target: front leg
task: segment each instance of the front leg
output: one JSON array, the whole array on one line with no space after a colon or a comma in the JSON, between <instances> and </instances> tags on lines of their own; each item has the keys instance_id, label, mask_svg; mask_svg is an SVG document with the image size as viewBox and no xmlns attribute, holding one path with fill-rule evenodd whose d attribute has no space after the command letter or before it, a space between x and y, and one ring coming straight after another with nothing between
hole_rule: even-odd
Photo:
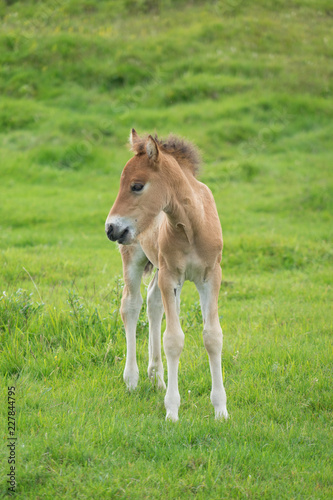
<instances>
[{"instance_id":1,"label":"front leg","mask_svg":"<svg viewBox=\"0 0 333 500\"><path fill-rule=\"evenodd\" d=\"M142 299L140 291L140 285L142 276L147 259L140 246L141 245L131 245L130 247L120 246L123 263L123 268L125 285L121 302L121 316L125 327L127 348L126 361L124 372L124 381L130 390L135 389L138 383L139 373L136 357L136 327L142 304Z\"/></svg>"},{"instance_id":2,"label":"front leg","mask_svg":"<svg viewBox=\"0 0 333 500\"><path fill-rule=\"evenodd\" d=\"M163 313L163 305L160 290L158 286L158 271L157 269L155 275L148 288L147 301L147 307L149 322L149 353L148 376L153 383L156 383L159 389L165 389L163 365L161 355L161 324Z\"/></svg>"},{"instance_id":3,"label":"front leg","mask_svg":"<svg viewBox=\"0 0 333 500\"><path fill-rule=\"evenodd\" d=\"M160 270L158 283L162 294L162 298L166 316L166 328L163 339L164 349L167 358L168 378L167 390L165 398L166 418L174 421L178 421L178 412L180 404L180 396L178 388L178 370L179 360L184 344L184 334L181 327L179 319L179 297L177 297L181 290L181 286L167 270Z\"/></svg>"},{"instance_id":4,"label":"front leg","mask_svg":"<svg viewBox=\"0 0 333 500\"><path fill-rule=\"evenodd\" d=\"M203 320L204 324L203 335L203 341L209 357L209 361L212 380L211 401L215 409L215 418L219 419L223 418L228 419L228 414L226 404L227 399L222 377L222 370L221 359L223 339L222 331L219 320L218 307L218 297L221 280L221 269L218 264L209 277L206 278L205 282L200 282L196 283L200 296Z\"/></svg>"}]
</instances>

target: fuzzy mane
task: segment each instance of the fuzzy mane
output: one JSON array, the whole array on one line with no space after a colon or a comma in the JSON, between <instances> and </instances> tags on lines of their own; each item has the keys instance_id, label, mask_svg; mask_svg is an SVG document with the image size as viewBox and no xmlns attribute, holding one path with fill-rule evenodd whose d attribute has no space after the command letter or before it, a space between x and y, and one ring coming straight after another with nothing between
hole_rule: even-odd
<instances>
[{"instance_id":1,"label":"fuzzy mane","mask_svg":"<svg viewBox=\"0 0 333 500\"><path fill-rule=\"evenodd\" d=\"M182 169L189 169L195 177L198 173L202 162L200 153L196 147L190 142L173 134L170 134L167 139L159 139L155 133L154 139L157 144L159 149L164 153L172 155L177 161ZM146 152L145 146L148 138L148 134L142 137L136 136L131 148L132 151L139 155Z\"/></svg>"}]
</instances>

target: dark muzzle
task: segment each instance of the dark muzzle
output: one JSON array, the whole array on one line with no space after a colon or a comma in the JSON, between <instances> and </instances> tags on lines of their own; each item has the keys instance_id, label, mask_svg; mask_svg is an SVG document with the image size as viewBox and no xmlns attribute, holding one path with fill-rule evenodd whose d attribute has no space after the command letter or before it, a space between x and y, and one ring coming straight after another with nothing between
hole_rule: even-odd
<instances>
[{"instance_id":1,"label":"dark muzzle","mask_svg":"<svg viewBox=\"0 0 333 500\"><path fill-rule=\"evenodd\" d=\"M121 228L114 224L107 224L105 229L107 237L112 241L118 241L120 244L124 242L129 232L129 228L127 226L125 229Z\"/></svg>"}]
</instances>

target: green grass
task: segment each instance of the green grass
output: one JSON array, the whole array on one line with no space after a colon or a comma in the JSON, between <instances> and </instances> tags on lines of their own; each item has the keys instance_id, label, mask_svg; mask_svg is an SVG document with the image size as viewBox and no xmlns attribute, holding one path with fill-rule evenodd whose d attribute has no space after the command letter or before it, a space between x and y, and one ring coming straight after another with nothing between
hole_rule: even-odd
<instances>
[{"instance_id":1,"label":"green grass","mask_svg":"<svg viewBox=\"0 0 333 500\"><path fill-rule=\"evenodd\" d=\"M7 496L7 386L16 386L17 460L17 496L23 498L202 498L329 499L332 491L332 325L333 131L331 2L323 0L209 2L83 1L0 1L0 174L0 354L2 431L0 496ZM104 222L118 190L120 172L130 156L125 142L133 125L139 132L178 133L198 144L206 161L200 177L214 192L224 232L223 279L220 295L220 313L224 335L223 368L230 420L216 423L209 399L210 379L207 356L203 346L200 308L194 285L184 284L181 317L186 339L180 363L179 383L182 402L179 423L164 422L163 394L155 390L147 379L148 348L146 311L143 306L138 326L138 361L141 375L138 390L129 395L122 378L126 355L124 332L119 313L122 284L120 253L104 236Z\"/></svg>"}]
</instances>

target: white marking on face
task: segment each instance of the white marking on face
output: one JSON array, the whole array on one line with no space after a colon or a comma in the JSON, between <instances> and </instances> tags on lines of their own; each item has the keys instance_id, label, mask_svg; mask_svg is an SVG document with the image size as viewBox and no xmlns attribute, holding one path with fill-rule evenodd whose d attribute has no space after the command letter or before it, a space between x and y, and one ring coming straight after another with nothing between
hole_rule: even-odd
<instances>
[{"instance_id":1,"label":"white marking on face","mask_svg":"<svg viewBox=\"0 0 333 500\"><path fill-rule=\"evenodd\" d=\"M109 215L106 220L105 225L106 232L111 223L114 227L116 232L120 234L127 229L128 233L125 241L121 244L130 244L135 240L137 231L136 224L131 218L117 215Z\"/></svg>"}]
</instances>

